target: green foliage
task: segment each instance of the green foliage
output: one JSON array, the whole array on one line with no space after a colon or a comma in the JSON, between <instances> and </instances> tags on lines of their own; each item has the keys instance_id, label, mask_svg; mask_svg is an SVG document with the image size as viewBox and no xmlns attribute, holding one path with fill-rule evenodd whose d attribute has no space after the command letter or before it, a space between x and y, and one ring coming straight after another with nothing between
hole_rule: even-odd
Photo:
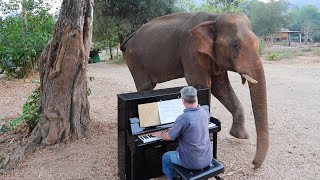
<instances>
[{"instance_id":1,"label":"green foliage","mask_svg":"<svg viewBox=\"0 0 320 180\"><path fill-rule=\"evenodd\" d=\"M25 33L23 30L23 17L19 14L15 16L8 16L0 21L0 68L4 69L7 73L7 75L18 78L22 78L27 76L33 71L38 69L38 63L37 61L42 51L51 37L51 35L55 22L54 17L49 14L46 6L39 1L30 0L26 2L27 16L27 30ZM20 3L12 3L16 1L10 1L12 2L4 5L2 3L2 7L13 7L10 9L14 9L15 5ZM7 14L11 11L6 11Z\"/></svg>"},{"instance_id":2,"label":"green foliage","mask_svg":"<svg viewBox=\"0 0 320 180\"><path fill-rule=\"evenodd\" d=\"M289 42L284 40L281 42L282 47L283 46L288 46L289 44Z\"/></svg>"},{"instance_id":3,"label":"green foliage","mask_svg":"<svg viewBox=\"0 0 320 180\"><path fill-rule=\"evenodd\" d=\"M305 28L315 29L315 28L319 29L320 24L320 13L319 9L315 6L311 5L306 5L299 8L297 8L293 9L290 13L291 18L292 16L291 22L290 26L289 24L290 29L295 30L302 30Z\"/></svg>"},{"instance_id":4,"label":"green foliage","mask_svg":"<svg viewBox=\"0 0 320 180\"><path fill-rule=\"evenodd\" d=\"M92 76L90 76L88 77L89 81L92 81L96 79Z\"/></svg>"},{"instance_id":5,"label":"green foliage","mask_svg":"<svg viewBox=\"0 0 320 180\"><path fill-rule=\"evenodd\" d=\"M86 93L88 97L89 96L92 94L91 88L87 87ZM90 81L92 81L96 79L92 76L89 76L88 79Z\"/></svg>"},{"instance_id":6,"label":"green foliage","mask_svg":"<svg viewBox=\"0 0 320 180\"><path fill-rule=\"evenodd\" d=\"M247 0L205 0L204 3L202 3L199 9L199 10L210 13L215 14L223 12L243 12L244 10L244 5L249 1Z\"/></svg>"},{"instance_id":7,"label":"green foliage","mask_svg":"<svg viewBox=\"0 0 320 180\"><path fill-rule=\"evenodd\" d=\"M268 52L267 57L269 60L274 60L278 58L279 57L280 57L278 53L269 53Z\"/></svg>"},{"instance_id":8,"label":"green foliage","mask_svg":"<svg viewBox=\"0 0 320 180\"><path fill-rule=\"evenodd\" d=\"M31 129L33 129L39 121L40 119L40 87L37 87L28 98L27 102L23 105L22 110L22 115L1 126L0 127L0 134L1 134L8 131L16 129L19 127L27 127Z\"/></svg>"},{"instance_id":9,"label":"green foliage","mask_svg":"<svg viewBox=\"0 0 320 180\"><path fill-rule=\"evenodd\" d=\"M293 57L295 54L294 52L290 51L274 51L276 52L271 52L267 53L265 57L269 60L280 60L280 59Z\"/></svg>"},{"instance_id":10,"label":"green foliage","mask_svg":"<svg viewBox=\"0 0 320 180\"><path fill-rule=\"evenodd\" d=\"M320 13L319 9L315 6L311 5L305 5L300 8L296 8L291 11L290 13L291 19L291 23L288 27L292 30L302 31L305 34L306 38L304 39L309 39L309 34L312 34L311 39L316 42L320 42Z\"/></svg>"},{"instance_id":11,"label":"green foliage","mask_svg":"<svg viewBox=\"0 0 320 180\"><path fill-rule=\"evenodd\" d=\"M259 43L260 41L259 46L259 52L260 56L264 54L265 46L265 41L262 39L260 39Z\"/></svg>"},{"instance_id":12,"label":"green foliage","mask_svg":"<svg viewBox=\"0 0 320 180\"><path fill-rule=\"evenodd\" d=\"M317 30L317 31L312 34L312 40L315 42L320 42L320 29Z\"/></svg>"},{"instance_id":13,"label":"green foliage","mask_svg":"<svg viewBox=\"0 0 320 180\"><path fill-rule=\"evenodd\" d=\"M246 12L251 22L253 29L253 30L258 36L262 36L271 35L275 33L278 33L280 29L281 28L285 27L288 23L288 2L284 0L274 1L276 0L271 0L267 3L262 2L257 0L252 0L249 4Z\"/></svg>"},{"instance_id":14,"label":"green foliage","mask_svg":"<svg viewBox=\"0 0 320 180\"><path fill-rule=\"evenodd\" d=\"M313 52L316 56L320 56L320 48L318 47L316 48L315 48L312 50Z\"/></svg>"},{"instance_id":15,"label":"green foliage","mask_svg":"<svg viewBox=\"0 0 320 180\"><path fill-rule=\"evenodd\" d=\"M223 12L244 12L244 8L248 0L205 0L198 6L196 5L195 0L178 0L177 4L177 11L180 12L201 12L199 11L215 14Z\"/></svg>"},{"instance_id":16,"label":"green foliage","mask_svg":"<svg viewBox=\"0 0 320 180\"><path fill-rule=\"evenodd\" d=\"M175 12L197 12L199 11L199 7L197 6L196 5L194 0L177 0L176 5Z\"/></svg>"},{"instance_id":17,"label":"green foliage","mask_svg":"<svg viewBox=\"0 0 320 180\"><path fill-rule=\"evenodd\" d=\"M174 2L176 0L129 0L107 0L109 1L101 0L95 0L94 12L93 35L93 42L99 44L102 49L112 48L117 47L119 43L123 41L123 39L140 27L144 23L156 17L171 13L173 12Z\"/></svg>"},{"instance_id":18,"label":"green foliage","mask_svg":"<svg viewBox=\"0 0 320 180\"><path fill-rule=\"evenodd\" d=\"M13 121L17 122L17 124L12 125L14 126L18 125L18 124L19 121L22 126L28 126L32 128L39 122L40 118L40 87L37 87L28 98L28 101L23 105L23 109L22 114L21 116L13 120Z\"/></svg>"},{"instance_id":19,"label":"green foliage","mask_svg":"<svg viewBox=\"0 0 320 180\"><path fill-rule=\"evenodd\" d=\"M309 48L302 48L301 52L312 52L312 48L308 47Z\"/></svg>"}]
</instances>

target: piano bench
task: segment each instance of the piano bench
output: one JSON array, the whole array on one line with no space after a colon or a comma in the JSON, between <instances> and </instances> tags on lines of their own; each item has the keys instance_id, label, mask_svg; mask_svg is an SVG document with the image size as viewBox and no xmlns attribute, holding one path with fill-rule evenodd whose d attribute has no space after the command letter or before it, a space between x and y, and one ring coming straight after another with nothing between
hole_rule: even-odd
<instances>
[{"instance_id":1,"label":"piano bench","mask_svg":"<svg viewBox=\"0 0 320 180\"><path fill-rule=\"evenodd\" d=\"M173 174L175 174L177 179L192 180L206 180L210 178L210 177L214 177L218 180L220 180L224 179L217 175L223 172L224 172L224 166L220 163L214 159L213 159L210 165L202 169L198 170L193 170L187 169L181 166L174 164L173 167Z\"/></svg>"}]
</instances>

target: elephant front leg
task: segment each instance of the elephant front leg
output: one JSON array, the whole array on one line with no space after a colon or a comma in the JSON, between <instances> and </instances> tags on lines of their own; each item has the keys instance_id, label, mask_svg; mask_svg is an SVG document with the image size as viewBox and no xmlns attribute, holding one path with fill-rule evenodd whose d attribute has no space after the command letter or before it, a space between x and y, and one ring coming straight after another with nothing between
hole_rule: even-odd
<instances>
[{"instance_id":1,"label":"elephant front leg","mask_svg":"<svg viewBox=\"0 0 320 180\"><path fill-rule=\"evenodd\" d=\"M246 139L250 138L244 126L244 111L242 106L231 85L229 79L227 72L225 72L217 76L212 76L212 81L211 92L227 109L232 115L233 117L233 121L232 126L230 131L230 135L240 139Z\"/></svg>"}]
</instances>

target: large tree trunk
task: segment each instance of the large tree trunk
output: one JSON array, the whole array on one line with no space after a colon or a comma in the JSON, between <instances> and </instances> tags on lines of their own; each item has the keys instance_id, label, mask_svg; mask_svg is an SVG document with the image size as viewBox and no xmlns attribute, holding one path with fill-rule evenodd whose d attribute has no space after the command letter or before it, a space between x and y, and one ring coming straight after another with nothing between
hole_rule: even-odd
<instances>
[{"instance_id":1,"label":"large tree trunk","mask_svg":"<svg viewBox=\"0 0 320 180\"><path fill-rule=\"evenodd\" d=\"M27 15L26 4L26 0L23 0L22 3L22 12L21 10L22 17L22 21L23 35L26 36L27 34Z\"/></svg>"},{"instance_id":2,"label":"large tree trunk","mask_svg":"<svg viewBox=\"0 0 320 180\"><path fill-rule=\"evenodd\" d=\"M52 39L41 55L40 64L41 70L40 74L41 82L41 117L40 121L33 131L27 142L24 145L13 148L10 155L4 158L0 166L3 169L11 169L28 154L34 152L35 149L39 147L41 148L62 142L66 142L84 137L86 134L90 120L89 111L89 105L87 97L87 67L91 43L92 33L92 28L93 0L63 0L59 18L56 25Z\"/></svg>"},{"instance_id":3,"label":"large tree trunk","mask_svg":"<svg viewBox=\"0 0 320 180\"><path fill-rule=\"evenodd\" d=\"M109 41L109 47L110 59L113 60L113 56L112 52L111 41Z\"/></svg>"}]
</instances>

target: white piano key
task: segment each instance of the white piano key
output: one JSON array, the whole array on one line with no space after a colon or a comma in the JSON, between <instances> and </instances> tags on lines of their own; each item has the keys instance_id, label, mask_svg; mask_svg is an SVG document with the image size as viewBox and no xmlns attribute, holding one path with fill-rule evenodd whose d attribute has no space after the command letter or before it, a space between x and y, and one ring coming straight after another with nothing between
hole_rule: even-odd
<instances>
[{"instance_id":1,"label":"white piano key","mask_svg":"<svg viewBox=\"0 0 320 180\"><path fill-rule=\"evenodd\" d=\"M216 126L216 124L211 122L209 122L208 128L212 128Z\"/></svg>"},{"instance_id":2,"label":"white piano key","mask_svg":"<svg viewBox=\"0 0 320 180\"><path fill-rule=\"evenodd\" d=\"M162 138L155 137L153 134L142 134L144 135L140 135L137 137L141 140L142 140L143 143L153 142L154 141L161 140ZM210 121L208 127L209 129L214 127L217 125L211 122Z\"/></svg>"},{"instance_id":3,"label":"white piano key","mask_svg":"<svg viewBox=\"0 0 320 180\"><path fill-rule=\"evenodd\" d=\"M157 137L156 137L152 135L141 135L143 136L138 136L138 138L142 140L143 143L146 143L156 141L162 139Z\"/></svg>"}]
</instances>

